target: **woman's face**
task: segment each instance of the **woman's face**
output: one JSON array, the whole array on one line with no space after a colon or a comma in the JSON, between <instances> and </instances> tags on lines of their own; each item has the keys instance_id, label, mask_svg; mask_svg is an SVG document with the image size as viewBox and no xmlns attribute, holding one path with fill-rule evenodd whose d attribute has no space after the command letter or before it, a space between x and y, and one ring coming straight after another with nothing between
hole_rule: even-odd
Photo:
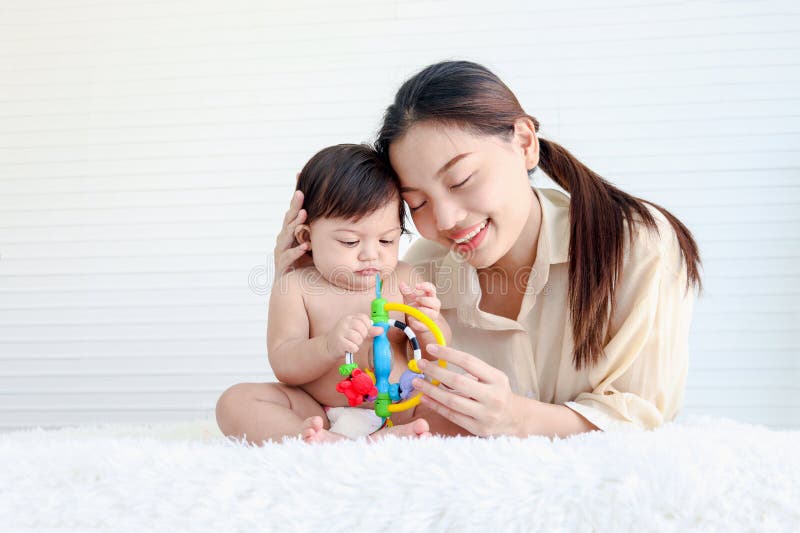
<instances>
[{"instance_id":1,"label":"woman's face","mask_svg":"<svg viewBox=\"0 0 800 533\"><path fill-rule=\"evenodd\" d=\"M507 254L519 240L530 214L532 194L527 171L538 164L538 144L532 122L520 119L515 126L514 134L508 137L477 135L456 126L446 126L429 122L417 123L390 146L390 161L400 179L402 195L409 207L416 227L422 236L457 251L476 268L485 268L496 263Z\"/></svg>"}]
</instances>

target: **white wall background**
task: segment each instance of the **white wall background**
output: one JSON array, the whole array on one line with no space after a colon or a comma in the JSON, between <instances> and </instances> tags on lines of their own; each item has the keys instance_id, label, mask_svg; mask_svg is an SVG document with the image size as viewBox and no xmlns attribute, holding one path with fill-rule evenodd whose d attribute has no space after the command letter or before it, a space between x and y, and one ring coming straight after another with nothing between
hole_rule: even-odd
<instances>
[{"instance_id":1,"label":"white wall background","mask_svg":"<svg viewBox=\"0 0 800 533\"><path fill-rule=\"evenodd\" d=\"M791 1L588 1L537 2L261 1L0 0L0 429L93 422L183 420L211 417L218 393L237 381L272 379L265 355L266 296L269 256L297 172L308 157L327 144L371 140L398 84L423 66L445 58L466 58L484 63L499 74L543 125L543 135L563 144L613 183L672 209L695 233L704 254L706 295L698 302L691 340L692 358L685 412L715 414L778 427L800 427L800 378L798 329L800 237L800 10Z\"/></svg>"}]
</instances>

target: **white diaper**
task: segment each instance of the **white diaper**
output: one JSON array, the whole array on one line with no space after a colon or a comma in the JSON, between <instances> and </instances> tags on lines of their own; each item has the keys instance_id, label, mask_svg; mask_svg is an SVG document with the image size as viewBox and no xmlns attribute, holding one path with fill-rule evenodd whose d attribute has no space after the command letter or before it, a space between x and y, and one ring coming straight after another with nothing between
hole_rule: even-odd
<instances>
[{"instance_id":1,"label":"white diaper","mask_svg":"<svg viewBox=\"0 0 800 533\"><path fill-rule=\"evenodd\" d=\"M326 412L331 425L330 431L344 435L350 438L357 438L369 435L379 429L382 425L383 421L373 410L369 409L353 407L327 407Z\"/></svg>"}]
</instances>

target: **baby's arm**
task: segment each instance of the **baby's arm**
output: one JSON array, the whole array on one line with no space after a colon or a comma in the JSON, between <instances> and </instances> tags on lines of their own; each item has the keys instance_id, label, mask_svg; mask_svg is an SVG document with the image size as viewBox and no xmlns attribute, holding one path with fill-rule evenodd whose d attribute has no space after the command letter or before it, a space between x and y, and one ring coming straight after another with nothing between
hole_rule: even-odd
<instances>
[{"instance_id":1,"label":"baby's arm","mask_svg":"<svg viewBox=\"0 0 800 533\"><path fill-rule=\"evenodd\" d=\"M309 339L310 331L308 317L303 299L302 287L300 281L301 271L292 271L285 274L274 284L270 298L267 334L268 358L273 371L277 379L288 385L300 385L312 382L323 375L342 358L343 354L336 354L336 358L329 353L325 335Z\"/></svg>"}]
</instances>

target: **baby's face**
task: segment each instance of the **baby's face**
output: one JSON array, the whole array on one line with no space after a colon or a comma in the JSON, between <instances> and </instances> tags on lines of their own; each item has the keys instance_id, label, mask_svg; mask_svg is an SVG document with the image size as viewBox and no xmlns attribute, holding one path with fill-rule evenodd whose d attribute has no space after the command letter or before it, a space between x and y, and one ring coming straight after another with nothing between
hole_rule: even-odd
<instances>
[{"instance_id":1,"label":"baby's face","mask_svg":"<svg viewBox=\"0 0 800 533\"><path fill-rule=\"evenodd\" d=\"M383 278L392 272L397 265L401 230L398 217L399 199L395 199L376 211L362 218L356 222L338 218L319 218L310 224L310 239L314 265L324 278L337 287L349 290L363 290L374 289L377 273Z\"/></svg>"}]
</instances>

